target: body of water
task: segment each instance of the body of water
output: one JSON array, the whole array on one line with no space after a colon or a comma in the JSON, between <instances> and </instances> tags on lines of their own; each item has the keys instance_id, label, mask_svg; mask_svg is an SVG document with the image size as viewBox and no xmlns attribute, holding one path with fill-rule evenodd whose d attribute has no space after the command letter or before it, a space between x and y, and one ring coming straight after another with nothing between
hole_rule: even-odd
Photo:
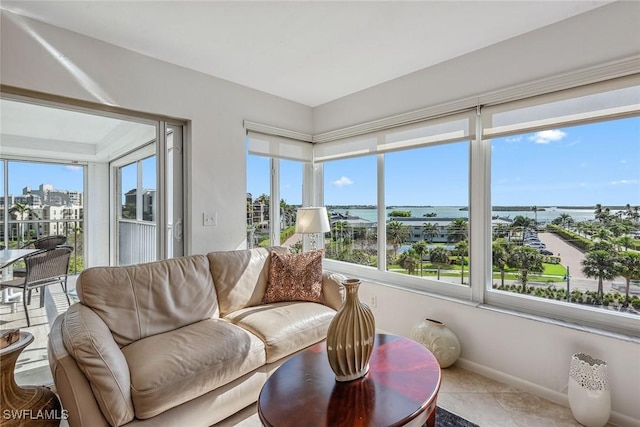
<instances>
[{"instance_id":1,"label":"body of water","mask_svg":"<svg viewBox=\"0 0 640 427\"><path fill-rule=\"evenodd\" d=\"M550 222L563 214L568 214L576 221L595 220L594 209L566 209L550 207L542 211L534 212L530 210L522 211L493 211L491 215L512 219L519 215L537 220L544 223ZM460 210L463 206L434 206L432 207L395 207L386 209L386 216L388 219L388 214L395 210L407 211L411 212L412 217L423 217L428 213L436 213L435 218L469 218L469 210ZM345 214L347 213L373 222L377 222L377 210L373 208L333 209L329 211Z\"/></svg>"}]
</instances>

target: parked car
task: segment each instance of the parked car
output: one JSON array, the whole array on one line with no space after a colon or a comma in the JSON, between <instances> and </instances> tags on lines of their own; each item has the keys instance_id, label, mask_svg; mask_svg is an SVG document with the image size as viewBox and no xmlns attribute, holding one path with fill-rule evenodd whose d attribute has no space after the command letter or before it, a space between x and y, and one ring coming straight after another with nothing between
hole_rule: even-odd
<instances>
[{"instance_id":1,"label":"parked car","mask_svg":"<svg viewBox=\"0 0 640 427\"><path fill-rule=\"evenodd\" d=\"M544 255L553 255L553 252L546 249L539 249L539 252Z\"/></svg>"},{"instance_id":2,"label":"parked car","mask_svg":"<svg viewBox=\"0 0 640 427\"><path fill-rule=\"evenodd\" d=\"M537 249L545 249L546 247L547 246L543 243L539 242L528 242L523 245L528 246Z\"/></svg>"}]
</instances>

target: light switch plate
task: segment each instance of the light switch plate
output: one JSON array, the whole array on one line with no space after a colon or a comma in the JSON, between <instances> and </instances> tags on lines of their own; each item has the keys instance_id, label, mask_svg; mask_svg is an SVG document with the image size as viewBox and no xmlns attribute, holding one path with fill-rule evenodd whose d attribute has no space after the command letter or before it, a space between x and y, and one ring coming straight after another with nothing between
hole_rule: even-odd
<instances>
[{"instance_id":1,"label":"light switch plate","mask_svg":"<svg viewBox=\"0 0 640 427\"><path fill-rule=\"evenodd\" d=\"M217 212L213 212L211 213L203 213L203 225L206 226L216 226L217 224Z\"/></svg>"}]
</instances>

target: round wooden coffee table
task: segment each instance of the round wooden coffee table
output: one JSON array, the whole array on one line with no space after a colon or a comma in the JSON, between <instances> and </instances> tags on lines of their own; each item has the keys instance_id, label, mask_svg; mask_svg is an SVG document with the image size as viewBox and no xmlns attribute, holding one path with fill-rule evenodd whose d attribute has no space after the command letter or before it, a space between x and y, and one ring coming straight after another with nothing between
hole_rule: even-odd
<instances>
[{"instance_id":1,"label":"round wooden coffee table","mask_svg":"<svg viewBox=\"0 0 640 427\"><path fill-rule=\"evenodd\" d=\"M318 343L288 360L274 372L262 388L258 401L258 413L263 425L276 427L297 426L406 426L435 426L435 407L441 379L440 368L436 359L428 349L412 340L394 335L377 334L369 369L365 377L349 382L337 382L328 362L325 343Z\"/></svg>"}]
</instances>

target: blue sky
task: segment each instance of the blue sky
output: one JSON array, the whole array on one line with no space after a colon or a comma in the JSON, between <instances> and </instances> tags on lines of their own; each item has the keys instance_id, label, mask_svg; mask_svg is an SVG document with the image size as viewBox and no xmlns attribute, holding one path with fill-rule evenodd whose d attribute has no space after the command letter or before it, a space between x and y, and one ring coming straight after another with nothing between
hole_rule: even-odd
<instances>
[{"instance_id":1,"label":"blue sky","mask_svg":"<svg viewBox=\"0 0 640 427\"><path fill-rule=\"evenodd\" d=\"M492 140L492 205L534 205L547 206L570 205L640 205L640 117L562 128ZM468 204L468 141L416 150L386 154L385 180L387 205L414 205L455 206ZM376 157L369 156L325 163L325 203L335 205L376 204ZM52 184L56 189L82 191L82 168L70 165L34 164L10 161L9 190L11 194L22 194L22 187L29 186L35 189L42 183ZM294 161L281 161L281 195L289 204L301 204L302 184L302 164ZM249 156L247 164L247 190L256 197L263 193L269 194L269 162L267 158ZM150 161L145 161L144 188L153 188L154 171ZM133 174L126 174L125 187L134 187Z\"/></svg>"},{"instance_id":2,"label":"blue sky","mask_svg":"<svg viewBox=\"0 0 640 427\"><path fill-rule=\"evenodd\" d=\"M11 161L9 164L9 193L13 195L21 195L24 187L30 186L33 190L37 190L41 184L51 184L57 189L65 190L82 191L83 183L83 169L81 166L65 165L57 165L51 164ZM0 178L0 182L2 181L4 174ZM0 164L0 170L2 170L2 164Z\"/></svg>"},{"instance_id":3,"label":"blue sky","mask_svg":"<svg viewBox=\"0 0 640 427\"><path fill-rule=\"evenodd\" d=\"M13 161L9 161L9 194L14 195L23 194L23 188L29 186L34 190L38 189L41 184L51 184L56 190L64 190L83 191L83 167L81 166L40 163ZM155 188L155 156L142 160L143 170L143 184L145 188ZM127 191L135 187L137 175L135 163L122 168L123 188ZM0 162L0 183L5 175L2 169L4 163Z\"/></svg>"},{"instance_id":4,"label":"blue sky","mask_svg":"<svg viewBox=\"0 0 640 427\"><path fill-rule=\"evenodd\" d=\"M640 118L631 118L584 125L567 127L492 140L492 205L592 206L598 203L605 205L640 205ZM385 196L387 205L414 205L455 206L468 204L468 141L416 150L392 153L385 155ZM376 157L368 156L325 163L325 205L376 204ZM301 199L302 169L299 163L283 161L281 168L281 195L288 203L299 204ZM269 194L269 163L267 159L248 156L248 190L256 197L262 193Z\"/></svg>"}]
</instances>

